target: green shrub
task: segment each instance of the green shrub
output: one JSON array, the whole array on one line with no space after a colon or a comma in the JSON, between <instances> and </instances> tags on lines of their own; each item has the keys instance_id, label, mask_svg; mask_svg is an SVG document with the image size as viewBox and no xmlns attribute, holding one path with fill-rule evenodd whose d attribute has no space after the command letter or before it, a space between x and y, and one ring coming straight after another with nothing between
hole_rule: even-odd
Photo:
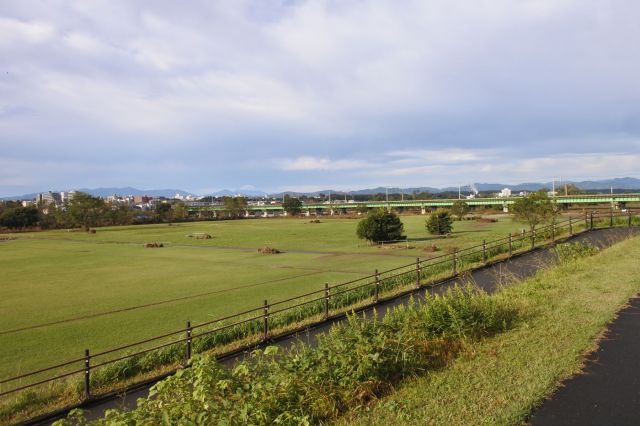
<instances>
[{"instance_id":1,"label":"green shrub","mask_svg":"<svg viewBox=\"0 0 640 426\"><path fill-rule=\"evenodd\" d=\"M564 264L575 261L580 258L591 256L597 253L600 249L587 242L577 242L573 243L564 243L556 245L552 250L558 259L559 263Z\"/></svg>"},{"instance_id":2,"label":"green shrub","mask_svg":"<svg viewBox=\"0 0 640 426\"><path fill-rule=\"evenodd\" d=\"M356 231L358 238L374 242L403 240L407 238L403 234L404 230L403 225L398 216L392 212L386 212L381 209L373 212L359 222Z\"/></svg>"},{"instance_id":3,"label":"green shrub","mask_svg":"<svg viewBox=\"0 0 640 426\"><path fill-rule=\"evenodd\" d=\"M440 209L432 212L426 221L425 226L429 233L434 234L442 235L447 234L451 232L453 225L452 226L453 221L448 210Z\"/></svg>"},{"instance_id":4,"label":"green shrub","mask_svg":"<svg viewBox=\"0 0 640 426\"><path fill-rule=\"evenodd\" d=\"M223 368L210 356L197 357L190 369L182 370L152 387L149 399L140 399L136 409L127 413L110 409L105 418L89 424L167 424L176 419L185 424L316 424L331 421L349 409L370 404L372 400L390 391L392 385L409 375L443 366L459 352L466 340L490 335L511 326L516 319L517 311L507 299L489 295L472 287L451 289L443 296L428 297L426 303L411 303L394 309L379 321L351 315L346 323L334 325L326 335L320 336L316 348L300 343L281 355L276 347L254 351L250 358L240 362L232 369ZM57 425L86 424L81 412L75 412L67 419Z\"/></svg>"}]
</instances>

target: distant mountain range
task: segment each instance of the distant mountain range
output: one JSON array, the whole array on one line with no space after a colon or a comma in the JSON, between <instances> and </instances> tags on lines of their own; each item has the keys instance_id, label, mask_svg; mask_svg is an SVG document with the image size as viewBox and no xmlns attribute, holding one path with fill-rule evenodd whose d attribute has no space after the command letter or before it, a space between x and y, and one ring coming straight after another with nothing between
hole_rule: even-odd
<instances>
[{"instance_id":1,"label":"distant mountain range","mask_svg":"<svg viewBox=\"0 0 640 426\"><path fill-rule=\"evenodd\" d=\"M609 190L612 186L614 190L640 191L640 179L628 177L593 181L581 181L577 182L565 181L556 184L558 190L566 183L573 184L583 190ZM113 194L124 195L146 195L156 197L172 197L178 194L182 196L192 195L187 191L176 189L166 189L144 190L131 187L111 187L113 188L77 189L95 196L105 197ZM234 190L225 189L205 195L218 197L225 196L243 195L253 197L260 197L267 196L282 197L285 193L294 196L299 195L316 196L320 194L346 194L345 191L326 190L302 193L289 191L272 194L259 190L244 190L240 189ZM443 188L427 187L392 188L379 187L346 192L347 195L370 195L387 192L391 194L422 192L436 193L445 192L457 192L459 187L447 187ZM537 182L515 184L489 183L479 183L475 184L476 189L482 192L495 192L507 187L514 192L525 191L534 191L544 188L552 188L552 182L541 183ZM0 198L4 200L30 200L35 198L36 193ZM465 192L469 192L469 187L462 187Z\"/></svg>"},{"instance_id":2,"label":"distant mountain range","mask_svg":"<svg viewBox=\"0 0 640 426\"><path fill-rule=\"evenodd\" d=\"M235 190L223 189L224 190L217 191L213 193L207 194L205 195L210 196L218 197L225 196L234 196L238 194L251 197L262 197L270 195L264 191L258 190L246 190L239 189Z\"/></svg>"},{"instance_id":3,"label":"distant mountain range","mask_svg":"<svg viewBox=\"0 0 640 426\"><path fill-rule=\"evenodd\" d=\"M565 184L572 184L583 190L608 190L612 187L616 190L640 191L640 179L634 178L627 177L623 178L619 178L595 181L568 181L556 182L556 189L559 190ZM379 187L367 189L351 191L346 191L346 195L370 195L383 193L396 194L403 193L408 194L416 192L441 193L442 192L457 192L459 187L454 187L437 188L433 187L411 187L407 188L391 187ZM530 182L526 183L515 184L493 183L476 183L475 188L481 192L497 192L505 188L510 188L513 192L528 191L535 191L545 188L551 189L554 183L550 182L542 183L538 182ZM325 190L301 193L289 191L271 195L276 196L280 196L287 194L294 196L301 195L315 196L319 194L345 194L345 191ZM469 186L463 186L462 190L469 193Z\"/></svg>"}]
</instances>

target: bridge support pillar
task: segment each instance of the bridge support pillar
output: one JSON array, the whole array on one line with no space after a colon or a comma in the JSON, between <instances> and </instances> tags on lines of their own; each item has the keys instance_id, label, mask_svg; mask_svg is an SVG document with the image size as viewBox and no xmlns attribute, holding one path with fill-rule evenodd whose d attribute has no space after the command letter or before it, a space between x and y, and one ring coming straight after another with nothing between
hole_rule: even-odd
<instances>
[{"instance_id":1,"label":"bridge support pillar","mask_svg":"<svg viewBox=\"0 0 640 426\"><path fill-rule=\"evenodd\" d=\"M268 215L267 211L265 209L262 214L262 217L267 217Z\"/></svg>"},{"instance_id":2,"label":"bridge support pillar","mask_svg":"<svg viewBox=\"0 0 640 426\"><path fill-rule=\"evenodd\" d=\"M247 210L246 209L244 216L248 218L249 216L250 218L250 212Z\"/></svg>"},{"instance_id":3,"label":"bridge support pillar","mask_svg":"<svg viewBox=\"0 0 640 426\"><path fill-rule=\"evenodd\" d=\"M306 210L305 215L307 217L311 216L310 215L310 211L308 210Z\"/></svg>"},{"instance_id":4,"label":"bridge support pillar","mask_svg":"<svg viewBox=\"0 0 640 426\"><path fill-rule=\"evenodd\" d=\"M289 213L285 210L283 210L283 216L287 216L288 214Z\"/></svg>"},{"instance_id":5,"label":"bridge support pillar","mask_svg":"<svg viewBox=\"0 0 640 426\"><path fill-rule=\"evenodd\" d=\"M426 214L426 209L423 205L421 208L421 214L424 215Z\"/></svg>"},{"instance_id":6,"label":"bridge support pillar","mask_svg":"<svg viewBox=\"0 0 640 426\"><path fill-rule=\"evenodd\" d=\"M330 215L332 216L336 213L335 212L332 208L330 211Z\"/></svg>"}]
</instances>

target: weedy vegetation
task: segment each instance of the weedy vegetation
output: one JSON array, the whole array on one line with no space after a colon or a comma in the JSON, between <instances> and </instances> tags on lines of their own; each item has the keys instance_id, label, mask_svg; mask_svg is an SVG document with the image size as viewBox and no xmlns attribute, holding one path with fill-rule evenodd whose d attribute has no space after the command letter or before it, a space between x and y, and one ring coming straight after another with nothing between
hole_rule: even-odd
<instances>
[{"instance_id":1,"label":"weedy vegetation","mask_svg":"<svg viewBox=\"0 0 640 426\"><path fill-rule=\"evenodd\" d=\"M250 359L240 362L232 370L221 367L209 356L198 357L190 369L181 370L175 375L159 383L153 388L151 398L140 401L138 408L130 412L110 411L104 419L88 423L79 410L57 425L86 424L160 424L170 419L178 419L182 422L200 424L315 424L331 421L350 409L369 406L378 398L392 391L394 385L407 377L444 367L467 345L482 338L509 329L517 319L518 310L509 300L498 296L490 296L478 289L468 286L451 290L442 296L431 296L423 303L412 302L407 306L396 308L378 321L351 315L346 323L335 326L320 339L316 348L300 343L284 354L273 346L254 351Z\"/></svg>"}]
</instances>

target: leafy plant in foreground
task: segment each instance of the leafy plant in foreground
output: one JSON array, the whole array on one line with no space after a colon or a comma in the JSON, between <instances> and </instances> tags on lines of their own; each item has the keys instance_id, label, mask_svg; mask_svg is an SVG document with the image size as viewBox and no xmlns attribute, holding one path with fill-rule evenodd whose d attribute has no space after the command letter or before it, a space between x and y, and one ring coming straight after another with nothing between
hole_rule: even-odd
<instances>
[{"instance_id":1,"label":"leafy plant in foreground","mask_svg":"<svg viewBox=\"0 0 640 426\"><path fill-rule=\"evenodd\" d=\"M332 420L349 409L370 404L377 398L391 390L391 386L408 375L443 366L459 352L466 340L477 339L510 328L517 316L517 311L507 299L489 295L471 286L448 291L444 296L428 296L426 303L412 303L394 309L381 320L371 320L351 315L346 323L336 325L325 335L321 336L315 349L301 343L281 355L276 347L254 351L249 359L238 363L231 369L222 368L211 356L196 357L192 368L183 370L152 387L151 399L140 399L136 409L129 412L110 410L104 419L88 422L79 411L57 424L167 424L176 419L185 424L316 424Z\"/></svg>"}]
</instances>

